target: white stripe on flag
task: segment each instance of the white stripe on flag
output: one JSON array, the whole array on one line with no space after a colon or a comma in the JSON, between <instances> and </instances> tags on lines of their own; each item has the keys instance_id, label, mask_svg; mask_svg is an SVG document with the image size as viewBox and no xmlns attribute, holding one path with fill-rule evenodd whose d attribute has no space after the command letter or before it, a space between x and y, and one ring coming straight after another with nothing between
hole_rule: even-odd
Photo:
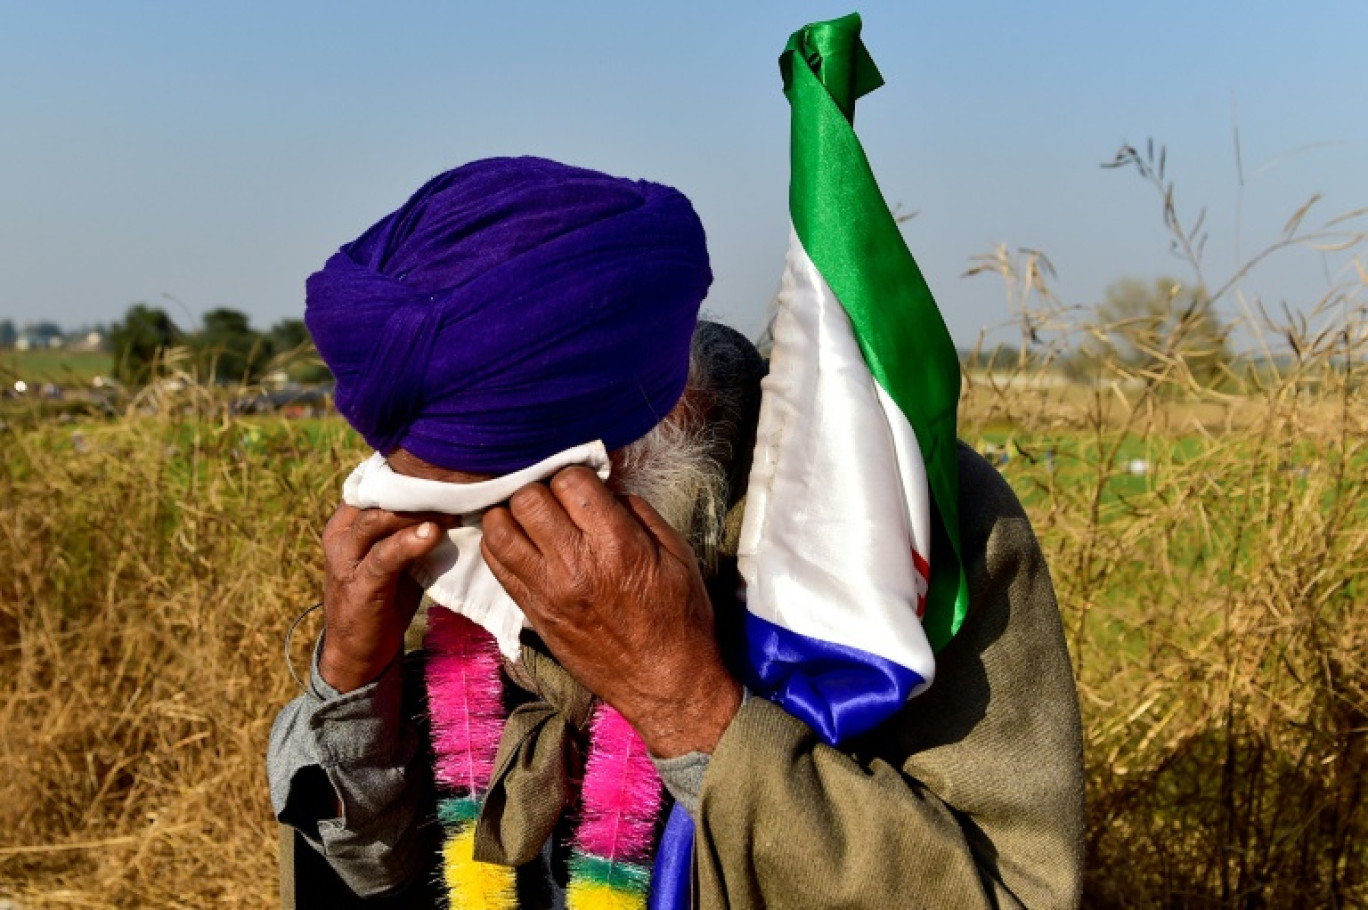
<instances>
[{"instance_id":1,"label":"white stripe on flag","mask_svg":"<svg viewBox=\"0 0 1368 910\"><path fill-rule=\"evenodd\" d=\"M908 668L930 683L935 661L916 611L927 587L913 560L912 548L929 564L930 514L926 475L914 432L908 420L870 375L843 308L792 231L774 329L774 351L764 390L755 457L740 542L739 565L746 587L747 608L759 617L800 634L869 652Z\"/></svg>"}]
</instances>

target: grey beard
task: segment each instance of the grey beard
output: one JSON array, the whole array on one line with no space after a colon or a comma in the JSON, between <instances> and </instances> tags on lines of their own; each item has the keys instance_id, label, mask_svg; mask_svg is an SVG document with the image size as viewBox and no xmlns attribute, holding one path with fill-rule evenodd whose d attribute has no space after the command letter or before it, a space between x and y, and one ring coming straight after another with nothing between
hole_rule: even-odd
<instances>
[{"instance_id":1,"label":"grey beard","mask_svg":"<svg viewBox=\"0 0 1368 910\"><path fill-rule=\"evenodd\" d=\"M716 449L714 430L698 421L690 420L677 410L640 439L620 451L616 488L620 493L639 496L650 504L666 522L690 543L705 577L715 569L719 548L722 544L727 511L728 479L726 470L712 454Z\"/></svg>"}]
</instances>

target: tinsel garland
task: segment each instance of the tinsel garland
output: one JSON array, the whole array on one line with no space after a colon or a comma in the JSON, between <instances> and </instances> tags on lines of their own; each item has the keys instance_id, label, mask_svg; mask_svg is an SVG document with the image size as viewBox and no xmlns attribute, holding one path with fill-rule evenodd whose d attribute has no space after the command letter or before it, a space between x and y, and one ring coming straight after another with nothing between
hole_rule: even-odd
<instances>
[{"instance_id":1,"label":"tinsel garland","mask_svg":"<svg viewBox=\"0 0 1368 910\"><path fill-rule=\"evenodd\" d=\"M440 792L438 817L444 828L443 881L451 910L512 910L518 902L513 868L473 861L474 834L505 721L501 660L495 639L471 620L441 608L431 610L425 644L428 654L426 679L435 758L434 773ZM649 892L657 817L661 803L661 781L638 734L616 710L602 703L595 711L581 795L580 818L571 846L567 900L568 910L644 910Z\"/></svg>"}]
</instances>

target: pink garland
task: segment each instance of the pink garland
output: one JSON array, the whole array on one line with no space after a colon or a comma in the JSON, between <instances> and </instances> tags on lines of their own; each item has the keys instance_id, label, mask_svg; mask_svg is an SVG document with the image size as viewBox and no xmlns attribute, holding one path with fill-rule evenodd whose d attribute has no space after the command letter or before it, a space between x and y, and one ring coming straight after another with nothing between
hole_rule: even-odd
<instances>
[{"instance_id":1,"label":"pink garland","mask_svg":"<svg viewBox=\"0 0 1368 910\"><path fill-rule=\"evenodd\" d=\"M474 862L471 856L475 820L490 781L504 723L501 658L494 638L469 619L437 607L429 613L427 683L437 782L449 793L437 810L449 834L444 852L449 904L454 908L511 907L516 898L511 870ZM573 840L566 903L574 910L644 907L649 884L657 817L661 806L661 782L642 739L621 714L606 704L598 706L591 724L589 752L581 794L581 819Z\"/></svg>"},{"instance_id":2,"label":"pink garland","mask_svg":"<svg viewBox=\"0 0 1368 910\"><path fill-rule=\"evenodd\" d=\"M602 704L596 711L591 730L591 745L582 792L583 816L574 841L579 850L610 862L626 861L641 862L649 859L652 853L655 822L660 809L661 783L646 747L634 728L613 708Z\"/></svg>"},{"instance_id":3,"label":"pink garland","mask_svg":"<svg viewBox=\"0 0 1368 910\"><path fill-rule=\"evenodd\" d=\"M488 787L505 719L502 703L501 660L495 640L484 629L462 616L446 609L434 608L429 612L427 682L437 782L452 790L474 798L480 797Z\"/></svg>"}]
</instances>

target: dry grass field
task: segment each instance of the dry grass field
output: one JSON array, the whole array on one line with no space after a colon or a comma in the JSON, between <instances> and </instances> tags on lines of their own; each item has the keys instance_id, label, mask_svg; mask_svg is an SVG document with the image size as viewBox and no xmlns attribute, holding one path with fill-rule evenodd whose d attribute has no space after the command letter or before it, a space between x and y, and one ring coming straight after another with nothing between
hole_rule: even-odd
<instances>
[{"instance_id":1,"label":"dry grass field","mask_svg":"<svg viewBox=\"0 0 1368 910\"><path fill-rule=\"evenodd\" d=\"M267 906L274 893L275 835L265 791L263 752L274 708L293 695L280 644L290 619L318 595L318 530L358 449L341 423L305 425L236 423L189 393L160 410L176 416L142 416L74 428L49 422L14 428L6 435L0 485L0 735L0 893L26 907L140 907Z\"/></svg>"},{"instance_id":2,"label":"dry grass field","mask_svg":"<svg viewBox=\"0 0 1368 910\"><path fill-rule=\"evenodd\" d=\"M1089 772L1088 907L1344 907L1368 905L1368 421L1364 379L1368 364L1367 274L1280 323L1260 316L1241 329L1277 356L1200 377L1181 343L1186 322L1070 323L1056 310L1021 311L1041 337L1044 355L966 373L960 435L992 454L1026 506L1050 560L1079 684ZM276 834L267 798L263 756L273 714L295 691L281 650L286 628L321 590L318 536L347 472L364 453L339 420L295 421L233 416L225 401L193 385L134 399L123 418L50 419L37 408L8 407L0 437L0 899L20 908L266 907L275 901ZM1126 333L1147 358L1100 358L1089 382L1062 381L1050 354ZM1035 278L1003 261L1002 275L1032 296ZM317 628L315 615L296 636L296 665Z\"/></svg>"},{"instance_id":3,"label":"dry grass field","mask_svg":"<svg viewBox=\"0 0 1368 910\"><path fill-rule=\"evenodd\" d=\"M1004 459L1001 469L1024 502L1047 552L1064 618L1084 716L1090 809L1085 907L1295 908L1368 906L1368 555L1368 274L1360 254L1318 300L1274 316L1239 287L1252 264L1296 245L1343 252L1363 250L1362 210L1304 227L1313 200L1292 216L1280 237L1223 281L1204 274L1200 228L1185 228L1159 156L1123 147L1116 163L1134 167L1159 193L1173 249L1212 295L1182 307L1175 292L1163 305L1106 319L1057 306L1048 288L1049 263L1034 251L995 250L973 269L1001 277L1024 333L1039 341L1031 356L970 371L961 408L961 434ZM1216 357L1209 308L1221 301L1241 314L1221 331L1256 356ZM1059 383L1057 365L1071 356L1073 373L1086 372L1089 382Z\"/></svg>"},{"instance_id":4,"label":"dry grass field","mask_svg":"<svg viewBox=\"0 0 1368 910\"><path fill-rule=\"evenodd\" d=\"M1294 369L1217 389L1194 388L1178 363L1144 383L1124 372L1094 387L967 377L961 435L989 450L1027 505L1051 561L1078 675L1086 724L1091 806L1089 906L1349 906L1367 901L1368 633L1361 615L1368 587L1368 413L1361 396L1366 322L1336 324ZM192 387L138 403L124 419L59 422L10 411L0 466L0 844L0 895L22 907L264 907L274 899L275 831L267 801L262 758L271 718L294 689L281 653L285 629L320 590L317 536L346 472L363 452L341 422L233 418L211 394ZM296 645L297 662L315 629L306 622Z\"/></svg>"},{"instance_id":5,"label":"dry grass field","mask_svg":"<svg viewBox=\"0 0 1368 910\"><path fill-rule=\"evenodd\" d=\"M1082 697L1089 775L1089 907L1354 907L1368 902L1368 749L1368 632L1363 621L1368 586L1368 410L1362 400L1363 326L1358 325L1352 371L1341 356L1319 358L1261 386L1230 392L1200 391L1173 398L1174 376L1145 391L1095 388L1091 402L1077 394L1002 394L977 384L966 394L962 432L1008 460L1000 468L1026 504L1050 559Z\"/></svg>"}]
</instances>

